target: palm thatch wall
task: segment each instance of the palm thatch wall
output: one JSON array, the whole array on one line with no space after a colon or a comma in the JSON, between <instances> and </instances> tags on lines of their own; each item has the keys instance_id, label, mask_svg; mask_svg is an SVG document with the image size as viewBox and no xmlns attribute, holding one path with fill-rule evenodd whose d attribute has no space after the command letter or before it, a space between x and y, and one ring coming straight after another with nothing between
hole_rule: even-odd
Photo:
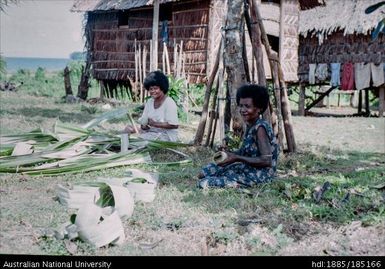
<instances>
[{"instance_id":1,"label":"palm thatch wall","mask_svg":"<svg viewBox=\"0 0 385 269\"><path fill-rule=\"evenodd\" d=\"M370 34L384 16L381 10L377 10L373 13L369 14L365 14L365 8L380 1L376 0L324 0L325 5L300 12L300 17L299 30L300 34L299 57L299 68L298 73L300 81L308 82L309 63L331 63L335 62L344 63L349 61L354 63L361 62L373 62L377 64L385 61L385 37L382 35L374 41L371 38Z\"/></svg>"}]
</instances>

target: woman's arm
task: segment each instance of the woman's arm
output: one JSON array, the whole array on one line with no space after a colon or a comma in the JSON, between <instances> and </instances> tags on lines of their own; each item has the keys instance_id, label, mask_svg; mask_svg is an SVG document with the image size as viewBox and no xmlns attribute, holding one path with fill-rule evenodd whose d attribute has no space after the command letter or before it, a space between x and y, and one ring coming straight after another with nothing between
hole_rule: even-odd
<instances>
[{"instance_id":1,"label":"woman's arm","mask_svg":"<svg viewBox=\"0 0 385 269\"><path fill-rule=\"evenodd\" d=\"M257 132L257 136L258 146L261 156L257 157L247 157L239 155L232 153L227 153L229 157L222 162L218 163L219 166L225 166L232 163L237 162L243 162L251 166L258 168L266 167L270 167L272 163L271 147L268 136L264 127L258 128Z\"/></svg>"},{"instance_id":2,"label":"woman's arm","mask_svg":"<svg viewBox=\"0 0 385 269\"><path fill-rule=\"evenodd\" d=\"M167 122L157 122L153 120L150 117L148 120L148 125L152 127L158 128L169 129L177 129L178 127L178 125L174 125L170 124Z\"/></svg>"}]
</instances>

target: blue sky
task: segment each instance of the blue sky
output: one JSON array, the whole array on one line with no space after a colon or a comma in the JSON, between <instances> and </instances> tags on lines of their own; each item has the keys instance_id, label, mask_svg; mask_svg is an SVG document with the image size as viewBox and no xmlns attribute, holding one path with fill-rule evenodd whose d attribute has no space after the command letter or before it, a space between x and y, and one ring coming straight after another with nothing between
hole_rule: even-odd
<instances>
[{"instance_id":1,"label":"blue sky","mask_svg":"<svg viewBox=\"0 0 385 269\"><path fill-rule=\"evenodd\" d=\"M84 43L82 36L83 32L82 27L83 13L74 13L69 11L74 1L70 0L21 0L18 5L11 5L5 8L5 12L0 12L0 52L2 56L11 57L31 57L54 58L69 58L69 54L75 51L83 51Z\"/></svg>"}]
</instances>

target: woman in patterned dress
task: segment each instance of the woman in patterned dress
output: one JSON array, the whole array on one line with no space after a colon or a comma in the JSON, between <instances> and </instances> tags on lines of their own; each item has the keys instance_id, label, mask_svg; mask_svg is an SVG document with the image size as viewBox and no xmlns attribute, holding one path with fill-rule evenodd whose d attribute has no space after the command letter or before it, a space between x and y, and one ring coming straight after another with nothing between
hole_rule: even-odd
<instances>
[{"instance_id":1,"label":"woman in patterned dress","mask_svg":"<svg viewBox=\"0 0 385 269\"><path fill-rule=\"evenodd\" d=\"M270 182L273 178L276 171L279 148L271 127L268 122L260 117L268 106L269 98L267 88L256 85L244 85L238 89L236 99L242 117L247 126L241 147L236 152L227 152L227 158L221 162L217 163L211 163L204 167L199 175L198 187L202 188L219 187L231 187L235 188L242 187L251 187L256 184Z\"/></svg>"}]
</instances>

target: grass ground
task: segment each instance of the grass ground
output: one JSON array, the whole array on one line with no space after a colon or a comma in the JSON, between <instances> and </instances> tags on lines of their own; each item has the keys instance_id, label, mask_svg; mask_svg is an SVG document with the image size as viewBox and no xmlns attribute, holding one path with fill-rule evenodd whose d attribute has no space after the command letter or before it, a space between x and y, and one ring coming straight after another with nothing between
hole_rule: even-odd
<instances>
[{"instance_id":1,"label":"grass ground","mask_svg":"<svg viewBox=\"0 0 385 269\"><path fill-rule=\"evenodd\" d=\"M246 192L232 189L202 190L196 188L196 175L202 166L211 160L212 150L200 147L181 149L192 156L193 162L187 165L162 167L151 165L136 166L147 170L156 171L160 174L160 184L156 191L156 199L151 203L136 203L133 216L123 224L127 238L123 245L96 249L80 241L70 242L49 236L49 232L68 221L72 211L66 209L55 200L55 185L60 184L73 184L94 180L98 177L123 175L125 167L72 175L30 177L18 174L0 174L0 253L46 254L61 255L277 255L383 255L385 248L385 189L380 187L384 182L385 173L384 140L384 122L377 118L327 118L293 117L294 128L299 151L294 154L280 156L278 176L275 182L258 186ZM77 125L88 121L96 115L82 111L82 104L64 104L59 97L41 97L21 92L0 92L0 114L1 134L14 134L29 131L38 127L51 128L57 119ZM321 186L326 182L330 182L330 188L319 202L315 201L313 195L316 188ZM183 140L189 141L193 138L196 119L182 129ZM116 121L104 127L118 129L123 128L124 122ZM163 152L153 154L154 159L165 159L173 157ZM97 106L97 114L103 110L101 106Z\"/></svg>"}]
</instances>

